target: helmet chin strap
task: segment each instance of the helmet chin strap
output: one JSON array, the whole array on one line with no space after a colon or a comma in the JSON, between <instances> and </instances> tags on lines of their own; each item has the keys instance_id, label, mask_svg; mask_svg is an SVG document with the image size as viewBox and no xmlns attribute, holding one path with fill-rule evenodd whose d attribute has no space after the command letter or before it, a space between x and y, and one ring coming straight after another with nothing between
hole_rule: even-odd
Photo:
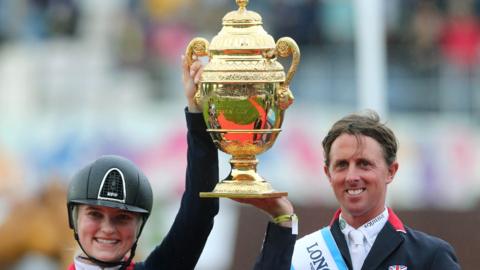
<instances>
[{"instance_id":1,"label":"helmet chin strap","mask_svg":"<svg viewBox=\"0 0 480 270\"><path fill-rule=\"evenodd\" d=\"M75 239L79 245L81 249L86 256L80 256L80 258L90 261L99 266L103 268L121 266L119 270L126 270L132 261L135 255L135 251L137 246L138 237L137 239L132 246L130 250L130 254L126 261L119 261L109 262L101 260L98 259L88 254L85 250L81 244L79 240L78 235L75 230L74 235Z\"/></svg>"}]
</instances>

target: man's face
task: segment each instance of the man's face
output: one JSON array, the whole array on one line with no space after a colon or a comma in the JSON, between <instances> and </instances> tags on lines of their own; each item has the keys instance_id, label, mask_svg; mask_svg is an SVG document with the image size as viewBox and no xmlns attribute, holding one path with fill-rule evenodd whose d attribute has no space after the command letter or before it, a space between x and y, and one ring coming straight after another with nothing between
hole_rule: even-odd
<instances>
[{"instance_id":1,"label":"man's face","mask_svg":"<svg viewBox=\"0 0 480 270\"><path fill-rule=\"evenodd\" d=\"M119 261L123 259L131 248L135 240L139 224L139 215L135 213L108 207L98 206L81 205L79 208L78 219L78 234L80 242L87 253L97 259L108 262Z\"/></svg>"},{"instance_id":2,"label":"man's face","mask_svg":"<svg viewBox=\"0 0 480 270\"><path fill-rule=\"evenodd\" d=\"M358 137L348 134L341 134L333 143L330 150L330 165L323 168L328 177L336 197L340 204L342 211L342 215L350 225L357 227L361 225L380 214L384 210L387 185L391 182L398 168L398 163L394 162L389 167L384 159L383 150L379 143L371 137L360 135Z\"/></svg>"}]
</instances>

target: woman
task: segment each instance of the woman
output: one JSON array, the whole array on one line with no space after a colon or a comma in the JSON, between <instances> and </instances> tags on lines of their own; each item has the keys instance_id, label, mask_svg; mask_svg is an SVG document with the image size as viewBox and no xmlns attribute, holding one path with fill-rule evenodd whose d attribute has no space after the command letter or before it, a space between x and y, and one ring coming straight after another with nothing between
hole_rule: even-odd
<instances>
[{"instance_id":1,"label":"woman","mask_svg":"<svg viewBox=\"0 0 480 270\"><path fill-rule=\"evenodd\" d=\"M75 258L74 263L69 269L95 269L88 265L97 265L101 267L116 267L121 269L132 268L131 261L135 253L137 240L151 211L153 198L151 187L147 179L139 169L130 161L118 156L104 156L79 171L74 177L69 187L67 203L70 227L74 230L74 235L83 253ZM128 254L128 258L124 258Z\"/></svg>"},{"instance_id":2,"label":"woman","mask_svg":"<svg viewBox=\"0 0 480 270\"><path fill-rule=\"evenodd\" d=\"M195 61L190 67L184 60L183 67L183 82L188 105L185 112L188 131L187 136L188 149L187 158L186 188L182 198L180 209L170 230L160 245L156 247L144 262L132 262L139 237L152 209L153 196L149 182L137 166L127 159L117 156L103 156L81 170L74 176L69 187L67 206L70 226L83 253L74 258L74 263L68 268L72 270L91 269L147 270L170 269L194 269L213 225L213 220L219 209L218 199L199 199L199 192L212 191L218 179L218 152L207 132L203 117L194 101L195 86L202 71L201 62ZM291 228L289 216L293 215L293 208L286 198L265 200L241 200L259 208L270 214L272 218L277 217L277 224L270 224L263 250L254 269L290 269L291 245L283 245L295 241L295 236L284 231Z\"/></svg>"},{"instance_id":3,"label":"woman","mask_svg":"<svg viewBox=\"0 0 480 270\"><path fill-rule=\"evenodd\" d=\"M151 211L153 198L150 184L142 172L130 160L117 156L105 156L86 166L75 175L69 187L67 203L70 227L74 230L75 238L83 252L75 258L70 269L170 269L194 269L213 225L213 219L218 211L218 199L202 200L197 196L200 191L211 191L216 183L218 171L216 164L205 164L202 160L217 160L217 152L207 134L202 135L190 117L187 117L189 129L188 142L189 142L188 159L196 161L188 164L187 182L180 209L172 227L160 245L156 247L144 262L132 263L138 239Z\"/></svg>"},{"instance_id":4,"label":"woman","mask_svg":"<svg viewBox=\"0 0 480 270\"><path fill-rule=\"evenodd\" d=\"M194 114L186 110L185 114L188 129L187 138L188 143L186 185L179 210L172 226L160 245L156 247L144 262L132 263L138 239L151 212L153 199L151 187L147 179L137 166L124 158L116 156L104 156L79 171L73 178L69 187L67 204L70 226L82 251L75 259L70 269L133 269L137 270L180 269L194 269L213 225L213 218L218 212L218 199L200 199L198 193L212 191L218 179L218 157L217 150L208 134L201 114ZM185 82L185 90L194 80L190 75Z\"/></svg>"}]
</instances>

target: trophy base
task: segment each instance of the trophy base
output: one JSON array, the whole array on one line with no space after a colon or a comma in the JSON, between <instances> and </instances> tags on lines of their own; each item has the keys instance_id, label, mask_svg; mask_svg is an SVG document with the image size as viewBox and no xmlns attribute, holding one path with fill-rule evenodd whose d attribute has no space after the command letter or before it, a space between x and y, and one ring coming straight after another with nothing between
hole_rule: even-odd
<instances>
[{"instance_id":1,"label":"trophy base","mask_svg":"<svg viewBox=\"0 0 480 270\"><path fill-rule=\"evenodd\" d=\"M216 185L215 189L211 192L200 192L200 198L221 198L219 197L227 198L272 198L286 196L288 195L288 192L282 192L273 190L270 184L264 181L256 181L234 180L224 180Z\"/></svg>"}]
</instances>

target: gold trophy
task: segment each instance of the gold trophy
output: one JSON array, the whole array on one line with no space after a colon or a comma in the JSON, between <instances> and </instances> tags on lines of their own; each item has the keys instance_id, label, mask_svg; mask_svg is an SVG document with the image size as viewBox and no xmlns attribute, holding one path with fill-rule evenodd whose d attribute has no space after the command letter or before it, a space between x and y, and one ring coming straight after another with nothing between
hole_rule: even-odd
<instances>
[{"instance_id":1,"label":"gold trophy","mask_svg":"<svg viewBox=\"0 0 480 270\"><path fill-rule=\"evenodd\" d=\"M227 13L223 19L223 27L210 43L205 38L194 38L189 44L186 50L187 61L192 62L192 56L208 56L209 60L205 66L199 82L195 99L202 109L208 131L217 147L224 152L231 155L231 171L227 178L219 182L212 192L201 192L199 197L260 198L287 196L287 192L276 191L256 172L257 160L256 155L261 154L272 146L281 130L285 110L290 106L294 98L288 86L299 64L300 52L295 41L288 37L281 38L275 43L273 38L262 28L262 18L258 13L246 10L249 0L236 0L238 10ZM291 66L286 75L283 67L275 58L292 56Z\"/></svg>"}]
</instances>

